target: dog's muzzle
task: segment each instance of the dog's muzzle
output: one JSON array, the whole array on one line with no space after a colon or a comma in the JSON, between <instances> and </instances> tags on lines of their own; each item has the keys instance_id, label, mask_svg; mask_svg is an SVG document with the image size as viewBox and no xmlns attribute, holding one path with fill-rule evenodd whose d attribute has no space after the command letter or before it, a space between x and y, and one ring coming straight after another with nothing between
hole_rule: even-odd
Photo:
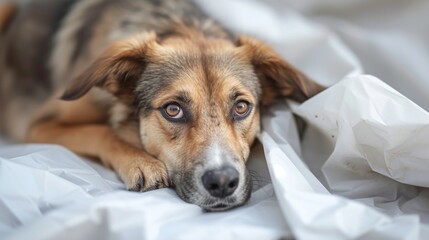
<instances>
[{"instance_id":1,"label":"dog's muzzle","mask_svg":"<svg viewBox=\"0 0 429 240\"><path fill-rule=\"evenodd\" d=\"M199 164L195 168L185 172L177 173L171 175L174 183L172 185L175 189L177 193L184 201L198 205L206 211L212 212L215 211L223 211L243 205L249 199L252 187L250 175L244 165L242 166L236 166L229 164L223 164L219 166L215 166L205 167Z\"/></svg>"}]
</instances>

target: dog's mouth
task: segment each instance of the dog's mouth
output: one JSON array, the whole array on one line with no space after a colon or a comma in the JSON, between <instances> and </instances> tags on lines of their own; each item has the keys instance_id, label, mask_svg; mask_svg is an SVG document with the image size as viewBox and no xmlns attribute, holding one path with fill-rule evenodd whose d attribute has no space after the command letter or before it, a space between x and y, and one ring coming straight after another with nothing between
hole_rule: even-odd
<instances>
[{"instance_id":1,"label":"dog's mouth","mask_svg":"<svg viewBox=\"0 0 429 240\"><path fill-rule=\"evenodd\" d=\"M219 212L228 210L237 207L235 206L231 206L226 204L220 203L222 204L218 204L213 206L202 208L207 212Z\"/></svg>"},{"instance_id":2,"label":"dog's mouth","mask_svg":"<svg viewBox=\"0 0 429 240\"><path fill-rule=\"evenodd\" d=\"M214 204L209 206L200 206L205 210L203 211L210 212L220 212L225 211L236 208L243 205L248 200L241 202L223 203Z\"/></svg>"},{"instance_id":3,"label":"dog's mouth","mask_svg":"<svg viewBox=\"0 0 429 240\"><path fill-rule=\"evenodd\" d=\"M184 201L195 204L199 206L206 212L220 212L230 210L241 206L245 204L250 196L250 194L247 194L247 196L241 197L242 196L234 197L228 197L224 199L218 199L208 198L205 196L195 197L199 195L200 194L194 194L193 198L188 198L183 196L179 195Z\"/></svg>"},{"instance_id":4,"label":"dog's mouth","mask_svg":"<svg viewBox=\"0 0 429 240\"><path fill-rule=\"evenodd\" d=\"M206 209L206 210L210 211L211 210L217 211L215 210L221 210L225 209L229 207L228 205L224 204L220 203L222 204L219 204L215 205L210 208Z\"/></svg>"}]
</instances>

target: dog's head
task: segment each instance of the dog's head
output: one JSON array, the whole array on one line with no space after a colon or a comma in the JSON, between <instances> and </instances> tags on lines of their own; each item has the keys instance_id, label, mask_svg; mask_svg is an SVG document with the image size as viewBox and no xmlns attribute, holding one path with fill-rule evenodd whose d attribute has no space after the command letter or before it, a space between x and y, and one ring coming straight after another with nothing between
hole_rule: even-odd
<instances>
[{"instance_id":1,"label":"dog's head","mask_svg":"<svg viewBox=\"0 0 429 240\"><path fill-rule=\"evenodd\" d=\"M169 173L170 180L179 196L184 200L198 205L210 211L220 211L244 204L251 194L251 180L245 166L253 142L260 128L260 109L270 104L275 98L286 97L302 101L320 91L321 87L307 78L293 67L284 61L265 44L247 37L240 37L236 43L220 39L202 38L194 39L179 37L171 37L159 41L154 33L149 33L130 38L114 44L69 86L63 97L69 100L79 98L94 86L105 88L137 113L139 124L139 133L143 147L147 152L165 163Z\"/></svg>"}]
</instances>

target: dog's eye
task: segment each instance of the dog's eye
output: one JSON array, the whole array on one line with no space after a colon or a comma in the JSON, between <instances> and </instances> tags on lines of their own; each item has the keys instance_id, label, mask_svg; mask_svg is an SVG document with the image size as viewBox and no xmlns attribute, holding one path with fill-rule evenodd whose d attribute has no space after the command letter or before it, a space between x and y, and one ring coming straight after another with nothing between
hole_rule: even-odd
<instances>
[{"instance_id":1,"label":"dog's eye","mask_svg":"<svg viewBox=\"0 0 429 240\"><path fill-rule=\"evenodd\" d=\"M179 105L177 104L170 104L165 107L165 110L169 117L175 118L179 118L183 117L183 111Z\"/></svg>"},{"instance_id":2,"label":"dog's eye","mask_svg":"<svg viewBox=\"0 0 429 240\"><path fill-rule=\"evenodd\" d=\"M236 114L241 115L245 114L246 113L248 109L248 105L247 102L241 101L236 104L235 109Z\"/></svg>"},{"instance_id":3,"label":"dog's eye","mask_svg":"<svg viewBox=\"0 0 429 240\"><path fill-rule=\"evenodd\" d=\"M162 110L162 114L167 120L175 122L184 120L184 112L181 106L177 103L170 103L166 105L165 105Z\"/></svg>"},{"instance_id":4,"label":"dog's eye","mask_svg":"<svg viewBox=\"0 0 429 240\"><path fill-rule=\"evenodd\" d=\"M234 117L233 115L234 120L240 120L246 118L249 114L251 110L251 105L249 102L245 101L239 101L235 104L234 111Z\"/></svg>"}]
</instances>

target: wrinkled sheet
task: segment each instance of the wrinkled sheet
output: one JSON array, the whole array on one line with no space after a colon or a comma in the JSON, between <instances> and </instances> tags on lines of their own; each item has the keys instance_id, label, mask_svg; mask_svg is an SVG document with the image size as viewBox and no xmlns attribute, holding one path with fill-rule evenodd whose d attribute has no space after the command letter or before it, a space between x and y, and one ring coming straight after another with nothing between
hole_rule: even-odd
<instances>
[{"instance_id":1,"label":"wrinkled sheet","mask_svg":"<svg viewBox=\"0 0 429 240\"><path fill-rule=\"evenodd\" d=\"M61 147L49 145L3 145L0 149L0 239L274 239L294 237L300 239L422 239L429 234L429 130L428 98L429 54L427 47L429 36L425 21L429 3L424 1L393 2L380 0L370 1L287 1L275 0L261 1L227 0L208 1L198 0L200 4L214 17L230 28L232 32L249 34L265 40L283 56L321 84L332 87L300 105L290 101L280 103L265 112L262 120L263 130L258 137L264 148L257 147L252 153L249 167L252 171L255 190L248 204L237 209L220 213L204 213L199 207L182 202L170 188L143 193L127 192L114 173L96 164L81 158ZM300 142L292 113L297 114L307 121L308 128Z\"/></svg>"}]
</instances>

